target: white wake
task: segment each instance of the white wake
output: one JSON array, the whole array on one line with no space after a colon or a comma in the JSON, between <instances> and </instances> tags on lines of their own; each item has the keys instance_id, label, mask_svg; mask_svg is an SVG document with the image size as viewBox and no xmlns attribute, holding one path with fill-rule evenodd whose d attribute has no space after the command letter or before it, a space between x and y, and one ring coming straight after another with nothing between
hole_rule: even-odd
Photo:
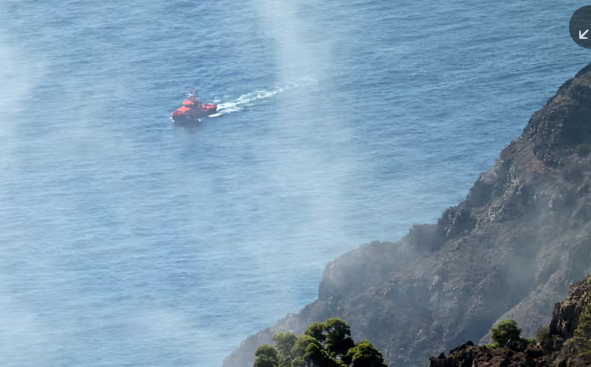
<instances>
[{"instance_id":1,"label":"white wake","mask_svg":"<svg viewBox=\"0 0 591 367\"><path fill-rule=\"evenodd\" d=\"M218 103L218 112L216 116L227 114L243 110L244 109L258 104L269 99L278 94L296 88L309 86L317 84L317 81L313 79L300 79L302 80L292 81L280 86L276 86L273 88L256 90L256 91L244 94L232 101L220 103Z\"/></svg>"}]
</instances>

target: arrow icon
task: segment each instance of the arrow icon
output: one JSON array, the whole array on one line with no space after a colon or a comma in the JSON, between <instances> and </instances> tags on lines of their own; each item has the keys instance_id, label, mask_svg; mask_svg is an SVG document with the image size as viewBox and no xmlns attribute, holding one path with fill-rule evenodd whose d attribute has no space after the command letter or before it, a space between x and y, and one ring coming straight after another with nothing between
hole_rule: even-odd
<instances>
[{"instance_id":1,"label":"arrow icon","mask_svg":"<svg viewBox=\"0 0 591 367\"><path fill-rule=\"evenodd\" d=\"M585 37L585 36L589 30L588 28L584 33L581 34L581 30L579 30L579 39L581 40L585 40L589 38Z\"/></svg>"}]
</instances>

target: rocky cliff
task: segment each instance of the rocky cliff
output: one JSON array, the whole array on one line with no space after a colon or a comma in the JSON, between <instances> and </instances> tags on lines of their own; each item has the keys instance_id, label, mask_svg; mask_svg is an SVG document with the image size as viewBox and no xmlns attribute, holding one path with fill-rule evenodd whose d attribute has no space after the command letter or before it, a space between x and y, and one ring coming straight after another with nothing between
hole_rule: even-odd
<instances>
[{"instance_id":1,"label":"rocky cliff","mask_svg":"<svg viewBox=\"0 0 591 367\"><path fill-rule=\"evenodd\" d=\"M547 336L541 342L528 345L522 342L509 342L505 346L497 348L489 348L483 345L475 346L470 340L450 352L448 357L441 353L438 358L430 358L429 367L536 367L586 367L590 365L589 358L581 358L579 349L572 339L582 313L591 303L591 275L583 281L574 284L566 300L555 305L552 319Z\"/></svg>"},{"instance_id":2,"label":"rocky cliff","mask_svg":"<svg viewBox=\"0 0 591 367\"><path fill-rule=\"evenodd\" d=\"M327 266L319 288L319 298L296 315L290 315L272 327L248 338L224 362L225 367L251 367L257 344L268 341L275 330L292 330L299 332L312 321L338 316L350 323L356 340L368 339L381 350L390 366L424 367L428 358L465 341L483 339L497 319L514 318L524 329L525 335L532 335L539 326L548 322L552 314L552 304L564 298L573 281L584 278L591 269L591 74L591 64L564 83L542 109L534 113L521 135L500 153L493 167L478 178L463 202L446 210L436 224L415 225L398 243L372 243L342 256Z\"/></svg>"}]
</instances>

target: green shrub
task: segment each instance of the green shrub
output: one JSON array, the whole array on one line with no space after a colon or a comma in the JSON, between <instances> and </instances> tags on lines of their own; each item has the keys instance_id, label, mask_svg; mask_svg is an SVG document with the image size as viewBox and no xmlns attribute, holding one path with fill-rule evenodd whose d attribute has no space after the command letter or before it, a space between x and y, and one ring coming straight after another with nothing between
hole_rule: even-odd
<instances>
[{"instance_id":1,"label":"green shrub","mask_svg":"<svg viewBox=\"0 0 591 367\"><path fill-rule=\"evenodd\" d=\"M507 342L512 341L521 341L520 335L522 330L517 325L516 320L504 320L500 322L496 326L491 329L492 338L497 346L504 346Z\"/></svg>"},{"instance_id":2,"label":"green shrub","mask_svg":"<svg viewBox=\"0 0 591 367\"><path fill-rule=\"evenodd\" d=\"M579 357L587 359L591 359L591 302L581 314L576 328L574 334L573 339L573 343L577 349L579 353Z\"/></svg>"},{"instance_id":3,"label":"green shrub","mask_svg":"<svg viewBox=\"0 0 591 367\"><path fill-rule=\"evenodd\" d=\"M255 353L256 359L253 367L277 367L278 361L278 353L276 349L272 346L267 344L261 344L257 349Z\"/></svg>"},{"instance_id":4,"label":"green shrub","mask_svg":"<svg viewBox=\"0 0 591 367\"><path fill-rule=\"evenodd\" d=\"M537 330L536 335L536 339L539 343L543 343L549 340L550 338L549 327L547 326L542 326Z\"/></svg>"}]
</instances>

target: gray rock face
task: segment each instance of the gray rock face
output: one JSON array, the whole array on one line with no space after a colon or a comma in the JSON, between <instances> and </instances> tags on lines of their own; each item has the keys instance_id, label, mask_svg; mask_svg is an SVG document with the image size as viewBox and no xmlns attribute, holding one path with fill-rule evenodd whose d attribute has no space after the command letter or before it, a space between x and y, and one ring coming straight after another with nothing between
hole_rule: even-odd
<instances>
[{"instance_id":1,"label":"gray rock face","mask_svg":"<svg viewBox=\"0 0 591 367\"><path fill-rule=\"evenodd\" d=\"M555 304L552 319L547 337L539 343L526 343L522 341L512 341L501 347L491 348L484 346L474 346L470 341L451 351L447 357L443 353L436 358L432 357L429 361L429 367L465 367L469 366L492 367L522 367L526 366L545 367L589 367L589 359L579 356L580 352L572 341L573 333L576 328L582 312L591 303L591 275L583 281L573 284L567 299L560 303Z\"/></svg>"},{"instance_id":2,"label":"gray rock face","mask_svg":"<svg viewBox=\"0 0 591 367\"><path fill-rule=\"evenodd\" d=\"M463 202L446 210L436 224L414 226L399 243L372 243L342 256L327 266L319 290L319 298L296 315L291 315L248 339L223 362L225 367L252 367L256 345L268 341L276 330L293 330L300 333L311 321L322 321L330 317L340 317L350 323L355 340L368 339L381 350L390 366L425 367L429 357L469 340L482 340L496 321L506 318L516 319L526 335L532 335L539 326L548 323L552 315L552 305L565 297L571 282L584 278L591 269L591 153L591 64L564 84L547 104L533 115L521 136L503 150L492 168L479 177Z\"/></svg>"}]
</instances>

